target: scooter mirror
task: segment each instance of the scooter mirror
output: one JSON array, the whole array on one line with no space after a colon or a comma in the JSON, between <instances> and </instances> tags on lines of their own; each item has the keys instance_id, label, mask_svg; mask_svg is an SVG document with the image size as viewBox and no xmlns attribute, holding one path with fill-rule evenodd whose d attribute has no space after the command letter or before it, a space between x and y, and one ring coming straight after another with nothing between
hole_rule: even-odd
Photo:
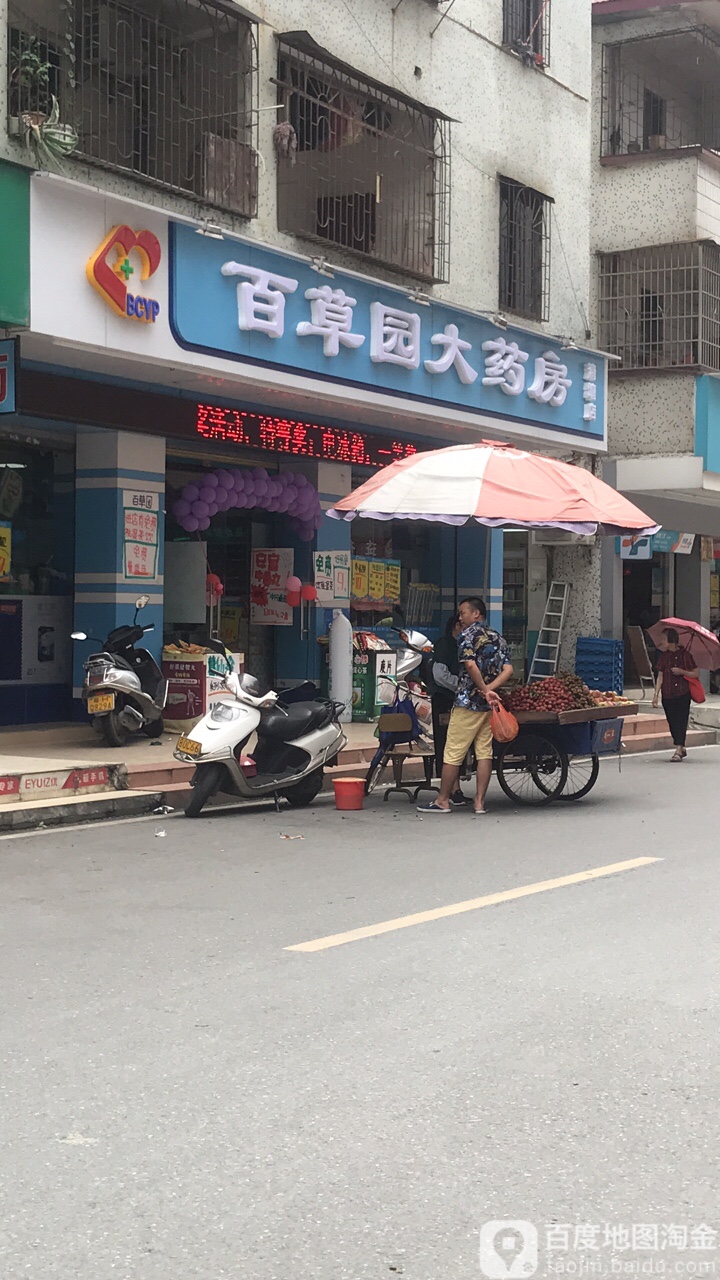
<instances>
[{"instance_id":1,"label":"scooter mirror","mask_svg":"<svg viewBox=\"0 0 720 1280\"><path fill-rule=\"evenodd\" d=\"M71 634L71 639L78 641L82 641L87 640L88 637L86 633L82 631L73 631Z\"/></svg>"},{"instance_id":2,"label":"scooter mirror","mask_svg":"<svg viewBox=\"0 0 720 1280\"><path fill-rule=\"evenodd\" d=\"M143 594L136 599L135 606L136 609L139 610L145 607L149 602L150 598L148 594Z\"/></svg>"}]
</instances>

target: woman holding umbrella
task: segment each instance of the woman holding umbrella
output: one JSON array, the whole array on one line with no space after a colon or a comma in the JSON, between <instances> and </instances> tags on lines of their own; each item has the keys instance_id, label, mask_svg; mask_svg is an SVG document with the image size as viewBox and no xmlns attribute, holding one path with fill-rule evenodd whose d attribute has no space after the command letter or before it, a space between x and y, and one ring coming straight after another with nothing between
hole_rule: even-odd
<instances>
[{"instance_id":1,"label":"woman holding umbrella","mask_svg":"<svg viewBox=\"0 0 720 1280\"><path fill-rule=\"evenodd\" d=\"M675 748L671 762L680 762L687 756L686 739L691 702L691 696L687 678L698 678L699 671L688 651L680 647L678 630L667 626L658 641L659 653L653 707L657 707L661 698L663 707Z\"/></svg>"},{"instance_id":2,"label":"woman holding umbrella","mask_svg":"<svg viewBox=\"0 0 720 1280\"><path fill-rule=\"evenodd\" d=\"M648 629L648 635L659 650L656 687L653 705L657 706L661 697L676 751L671 758L673 762L682 761L687 755L685 744L691 699L698 702L704 701L705 695L698 678L700 670L714 671L720 667L720 643L714 634L695 621L672 617L661 620Z\"/></svg>"}]
</instances>

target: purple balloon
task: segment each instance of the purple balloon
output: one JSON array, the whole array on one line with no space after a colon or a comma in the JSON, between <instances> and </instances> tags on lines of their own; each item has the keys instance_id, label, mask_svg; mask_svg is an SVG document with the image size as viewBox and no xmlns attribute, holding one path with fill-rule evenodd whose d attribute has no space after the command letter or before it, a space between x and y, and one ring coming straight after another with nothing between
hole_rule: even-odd
<instances>
[{"instance_id":1,"label":"purple balloon","mask_svg":"<svg viewBox=\"0 0 720 1280\"><path fill-rule=\"evenodd\" d=\"M217 509L220 511L226 511L230 505L231 501L231 492L229 491L219 489L216 491L218 495L217 500ZM234 498L234 491L232 495Z\"/></svg>"},{"instance_id":2,"label":"purple balloon","mask_svg":"<svg viewBox=\"0 0 720 1280\"><path fill-rule=\"evenodd\" d=\"M245 493L235 492L233 506L239 509L247 508L250 504L250 498Z\"/></svg>"},{"instance_id":3,"label":"purple balloon","mask_svg":"<svg viewBox=\"0 0 720 1280\"><path fill-rule=\"evenodd\" d=\"M221 469L215 472L218 485L227 488L231 486L232 482L232 475L227 469Z\"/></svg>"},{"instance_id":4,"label":"purple balloon","mask_svg":"<svg viewBox=\"0 0 720 1280\"><path fill-rule=\"evenodd\" d=\"M259 480L255 480L254 485L254 490L256 494L260 495L264 495L268 493L268 486L267 481Z\"/></svg>"},{"instance_id":5,"label":"purple balloon","mask_svg":"<svg viewBox=\"0 0 720 1280\"><path fill-rule=\"evenodd\" d=\"M203 478L203 485L207 487L213 488L217 487L218 483L218 479L216 473L210 473Z\"/></svg>"},{"instance_id":6,"label":"purple balloon","mask_svg":"<svg viewBox=\"0 0 720 1280\"><path fill-rule=\"evenodd\" d=\"M294 476L294 483L298 488L302 488L306 487L309 483L306 476L300 473L299 473Z\"/></svg>"},{"instance_id":7,"label":"purple balloon","mask_svg":"<svg viewBox=\"0 0 720 1280\"><path fill-rule=\"evenodd\" d=\"M176 517L179 521L184 517L191 513L191 505L189 501L181 498L174 503L173 512Z\"/></svg>"},{"instance_id":8,"label":"purple balloon","mask_svg":"<svg viewBox=\"0 0 720 1280\"><path fill-rule=\"evenodd\" d=\"M289 485L285 488L285 492L291 502L295 501L299 496L299 492L297 488L293 485Z\"/></svg>"},{"instance_id":9,"label":"purple balloon","mask_svg":"<svg viewBox=\"0 0 720 1280\"><path fill-rule=\"evenodd\" d=\"M208 504L203 500L199 499L192 504L192 514L200 520L208 516Z\"/></svg>"},{"instance_id":10,"label":"purple balloon","mask_svg":"<svg viewBox=\"0 0 720 1280\"><path fill-rule=\"evenodd\" d=\"M186 484L183 489L181 497L191 503L197 500L200 495L199 488L193 484Z\"/></svg>"},{"instance_id":11,"label":"purple balloon","mask_svg":"<svg viewBox=\"0 0 720 1280\"><path fill-rule=\"evenodd\" d=\"M192 515L188 515L182 522L182 526L184 530L190 533L197 531L199 527L199 522L197 518Z\"/></svg>"},{"instance_id":12,"label":"purple balloon","mask_svg":"<svg viewBox=\"0 0 720 1280\"><path fill-rule=\"evenodd\" d=\"M209 503L215 500L216 489L208 486L203 486L200 490L200 500Z\"/></svg>"},{"instance_id":13,"label":"purple balloon","mask_svg":"<svg viewBox=\"0 0 720 1280\"><path fill-rule=\"evenodd\" d=\"M210 525L210 517L206 517L199 520L198 528L202 531L207 530Z\"/></svg>"},{"instance_id":14,"label":"purple balloon","mask_svg":"<svg viewBox=\"0 0 720 1280\"><path fill-rule=\"evenodd\" d=\"M219 509L217 502L213 501L214 502L208 503L208 510L207 512L208 516L212 518L215 514L216 515Z\"/></svg>"}]
</instances>

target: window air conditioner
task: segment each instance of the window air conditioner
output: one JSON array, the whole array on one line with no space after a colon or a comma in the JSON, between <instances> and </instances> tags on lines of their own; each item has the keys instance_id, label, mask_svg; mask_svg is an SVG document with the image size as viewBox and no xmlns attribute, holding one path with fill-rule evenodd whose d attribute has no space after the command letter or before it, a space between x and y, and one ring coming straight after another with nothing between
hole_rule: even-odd
<instances>
[{"instance_id":1,"label":"window air conditioner","mask_svg":"<svg viewBox=\"0 0 720 1280\"><path fill-rule=\"evenodd\" d=\"M596 541L596 535L582 535L561 529L548 528L548 529L532 530L532 544L538 546L593 546Z\"/></svg>"}]
</instances>

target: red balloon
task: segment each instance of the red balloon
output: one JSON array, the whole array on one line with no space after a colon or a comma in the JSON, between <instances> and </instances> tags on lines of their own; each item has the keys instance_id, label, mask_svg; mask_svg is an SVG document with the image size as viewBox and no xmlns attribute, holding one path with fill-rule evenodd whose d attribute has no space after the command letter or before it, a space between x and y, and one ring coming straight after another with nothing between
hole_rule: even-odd
<instances>
[{"instance_id":1,"label":"red balloon","mask_svg":"<svg viewBox=\"0 0 720 1280\"><path fill-rule=\"evenodd\" d=\"M292 607L296 607L300 605L301 599L301 593L299 592L287 592L286 597L286 602Z\"/></svg>"},{"instance_id":2,"label":"red balloon","mask_svg":"<svg viewBox=\"0 0 720 1280\"><path fill-rule=\"evenodd\" d=\"M309 602L317 600L317 590L313 584L305 584L301 590L301 598Z\"/></svg>"}]
</instances>

